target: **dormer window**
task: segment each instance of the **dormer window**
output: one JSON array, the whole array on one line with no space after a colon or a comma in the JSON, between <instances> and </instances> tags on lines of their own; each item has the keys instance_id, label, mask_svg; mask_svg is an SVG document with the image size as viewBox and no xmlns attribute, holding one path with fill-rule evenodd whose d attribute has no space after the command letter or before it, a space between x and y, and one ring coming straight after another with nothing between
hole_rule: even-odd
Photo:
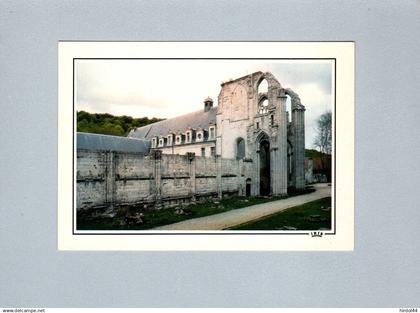
<instances>
[{"instance_id":1,"label":"dormer window","mask_svg":"<svg viewBox=\"0 0 420 313\"><path fill-rule=\"evenodd\" d=\"M164 138L160 137L162 138L159 138L159 143L158 147L163 147L164 145Z\"/></svg>"},{"instance_id":2,"label":"dormer window","mask_svg":"<svg viewBox=\"0 0 420 313\"><path fill-rule=\"evenodd\" d=\"M215 138L215 126L210 126L209 129L209 140L214 140Z\"/></svg>"},{"instance_id":3,"label":"dormer window","mask_svg":"<svg viewBox=\"0 0 420 313\"><path fill-rule=\"evenodd\" d=\"M173 135L171 134L167 136L167 146L172 146L173 142L172 144Z\"/></svg>"},{"instance_id":4,"label":"dormer window","mask_svg":"<svg viewBox=\"0 0 420 313\"><path fill-rule=\"evenodd\" d=\"M197 130L196 135L196 142L200 142L204 141L204 134L202 129L198 129L200 130Z\"/></svg>"},{"instance_id":5,"label":"dormer window","mask_svg":"<svg viewBox=\"0 0 420 313\"><path fill-rule=\"evenodd\" d=\"M192 139L192 131L190 130L189 129L186 133L186 143L191 143Z\"/></svg>"},{"instance_id":6,"label":"dormer window","mask_svg":"<svg viewBox=\"0 0 420 313\"><path fill-rule=\"evenodd\" d=\"M182 135L180 134L178 135L176 135L175 142L176 145L180 145L182 142Z\"/></svg>"},{"instance_id":7,"label":"dormer window","mask_svg":"<svg viewBox=\"0 0 420 313\"><path fill-rule=\"evenodd\" d=\"M155 137L153 138L152 139L152 148L156 148L157 144L157 138Z\"/></svg>"}]
</instances>

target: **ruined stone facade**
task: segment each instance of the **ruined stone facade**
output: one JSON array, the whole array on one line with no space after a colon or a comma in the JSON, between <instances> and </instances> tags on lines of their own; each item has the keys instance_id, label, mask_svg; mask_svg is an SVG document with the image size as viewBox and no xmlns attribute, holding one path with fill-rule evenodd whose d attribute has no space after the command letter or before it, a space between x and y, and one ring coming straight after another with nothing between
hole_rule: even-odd
<instances>
[{"instance_id":1,"label":"ruined stone facade","mask_svg":"<svg viewBox=\"0 0 420 313\"><path fill-rule=\"evenodd\" d=\"M304 107L296 93L283 87L271 73L257 72L222 84L217 106L213 106L213 99L205 98L204 109L182 116L148 125L131 131L127 138L151 144L146 153L134 153L122 150L118 151L93 151L85 147L78 149L77 160L77 207L82 209L91 207L136 204L152 205L156 207L171 206L208 197L221 197L226 194L233 194L245 196L258 195L286 195L289 188L301 189L305 188L305 163ZM290 113L285 109L290 102Z\"/></svg>"},{"instance_id":2,"label":"ruined stone facade","mask_svg":"<svg viewBox=\"0 0 420 313\"><path fill-rule=\"evenodd\" d=\"M304 116L305 108L301 103L299 96L290 89L282 87L278 80L270 73L256 72L249 75L223 83L218 98L218 106L214 108L212 99L207 97L204 101L204 110L137 129L132 131L128 136L131 137L151 140L152 149L159 149L165 154L185 154L189 152L208 157L219 157L223 159L238 159L252 163L252 170L246 179L251 186L250 195L282 195L287 193L287 189L291 187L301 190L305 185L305 175L304 171L305 151ZM291 102L291 112L286 111L286 101Z\"/></svg>"},{"instance_id":3,"label":"ruined stone facade","mask_svg":"<svg viewBox=\"0 0 420 313\"><path fill-rule=\"evenodd\" d=\"M253 170L250 178L252 183L251 195L279 195L286 194L288 186L300 189L305 187L304 172L304 113L305 109L296 93L289 89L284 89L274 76L270 73L257 72L230 82L224 83L218 100L219 104L217 115L217 147L216 152L224 158L234 158L238 153L238 143L243 139L245 143L245 158L253 162ZM289 124L286 103L288 95L290 97L292 114Z\"/></svg>"}]
</instances>

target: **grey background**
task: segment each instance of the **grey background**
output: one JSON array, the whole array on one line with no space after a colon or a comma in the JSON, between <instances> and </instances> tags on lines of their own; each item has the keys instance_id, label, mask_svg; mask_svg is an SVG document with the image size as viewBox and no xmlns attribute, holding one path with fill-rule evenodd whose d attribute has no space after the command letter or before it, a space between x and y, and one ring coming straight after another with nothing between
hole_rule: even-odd
<instances>
[{"instance_id":1,"label":"grey background","mask_svg":"<svg viewBox=\"0 0 420 313\"><path fill-rule=\"evenodd\" d=\"M419 260L420 217L418 201L420 174L418 163L420 156L419 116L420 82L420 1L236 1L70 1L4 1L0 1L0 144L0 306L28 307L253 307L420 306L420 277ZM356 162L355 252L346 252L61 252L56 250L57 152L57 40L270 40L283 41L354 40L356 44Z\"/></svg>"}]
</instances>

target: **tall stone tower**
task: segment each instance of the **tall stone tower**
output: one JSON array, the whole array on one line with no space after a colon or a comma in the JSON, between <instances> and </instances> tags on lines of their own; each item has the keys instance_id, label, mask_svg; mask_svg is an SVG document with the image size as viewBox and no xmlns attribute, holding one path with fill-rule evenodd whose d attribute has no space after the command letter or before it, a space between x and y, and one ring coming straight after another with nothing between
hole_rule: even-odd
<instances>
[{"instance_id":1,"label":"tall stone tower","mask_svg":"<svg viewBox=\"0 0 420 313\"><path fill-rule=\"evenodd\" d=\"M278 81L271 73L256 72L249 75L223 83L218 99L218 109L216 117L217 125L217 154L223 158L241 158L252 169L250 177L245 177L246 181L251 183L251 195L286 195L288 186L300 189L305 188L304 171L304 113L305 109L296 93L289 89L284 89ZM292 112L292 122L288 123L288 112L286 112L286 104L290 97ZM288 158L288 146L292 146L291 159ZM242 151L243 143L245 152L243 158ZM291 136L288 136L288 129Z\"/></svg>"}]
</instances>

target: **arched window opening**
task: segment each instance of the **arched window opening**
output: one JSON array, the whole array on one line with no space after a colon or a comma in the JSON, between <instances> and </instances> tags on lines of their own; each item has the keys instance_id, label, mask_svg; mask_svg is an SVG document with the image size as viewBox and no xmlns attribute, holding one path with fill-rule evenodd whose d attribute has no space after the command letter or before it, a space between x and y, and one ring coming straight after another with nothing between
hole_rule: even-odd
<instances>
[{"instance_id":1,"label":"arched window opening","mask_svg":"<svg viewBox=\"0 0 420 313\"><path fill-rule=\"evenodd\" d=\"M243 138L238 138L236 142L236 159L239 160L244 158L245 156L245 143Z\"/></svg>"},{"instance_id":2,"label":"arched window opening","mask_svg":"<svg viewBox=\"0 0 420 313\"><path fill-rule=\"evenodd\" d=\"M268 91L268 83L266 79L262 79L257 88L257 92L258 94L263 93L267 93Z\"/></svg>"},{"instance_id":3,"label":"arched window opening","mask_svg":"<svg viewBox=\"0 0 420 313\"><path fill-rule=\"evenodd\" d=\"M269 102L268 104L268 99L266 99L262 100L259 104L259 114L264 114L268 113L268 108Z\"/></svg>"}]
</instances>

